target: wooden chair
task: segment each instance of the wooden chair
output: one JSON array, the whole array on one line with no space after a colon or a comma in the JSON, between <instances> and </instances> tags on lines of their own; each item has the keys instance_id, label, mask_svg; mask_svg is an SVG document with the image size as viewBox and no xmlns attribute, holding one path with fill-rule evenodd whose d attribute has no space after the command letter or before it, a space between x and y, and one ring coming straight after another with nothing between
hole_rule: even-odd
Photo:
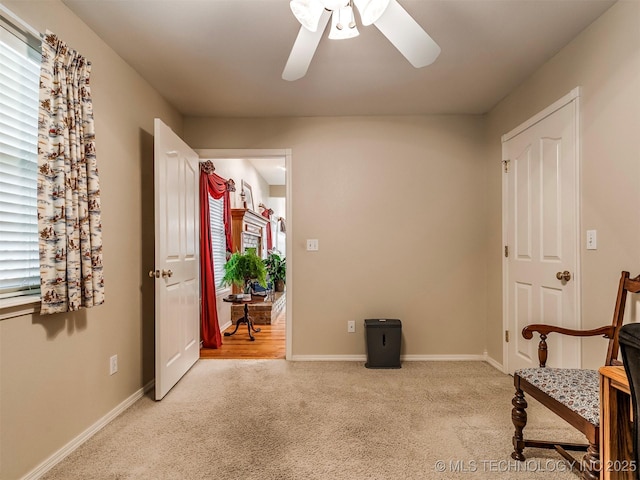
<instances>
[{"instance_id":1,"label":"wooden chair","mask_svg":"<svg viewBox=\"0 0 640 480\"><path fill-rule=\"evenodd\" d=\"M595 480L599 478L600 465L599 454L599 377L597 371L582 369L546 368L547 350L546 338L551 333L563 334L578 337L601 336L609 339L607 352L604 365L623 365L617 358L619 349L618 332L623 322L627 292L640 293L640 276L630 279L629 272L622 272L619 285L612 324L591 330L575 330L541 324L532 324L524 328L522 334L527 339L532 339L534 331L540 334L540 340L538 348L540 368L528 368L517 370L514 374L515 395L512 401L512 419L515 429L513 440L514 451L511 455L514 460L525 461L523 451L525 447L549 448L557 450L562 456L571 462L576 461L566 450L587 450L579 468L584 479ZM534 398L581 432L586 436L588 444L579 444L537 440L524 440L523 431L527 421L525 393Z\"/></svg>"}]
</instances>

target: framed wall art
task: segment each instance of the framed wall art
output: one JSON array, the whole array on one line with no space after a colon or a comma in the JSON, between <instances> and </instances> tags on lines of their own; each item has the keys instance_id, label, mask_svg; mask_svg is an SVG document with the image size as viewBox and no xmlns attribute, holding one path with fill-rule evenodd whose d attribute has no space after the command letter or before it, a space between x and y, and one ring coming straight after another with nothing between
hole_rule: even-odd
<instances>
[{"instance_id":1,"label":"framed wall art","mask_svg":"<svg viewBox=\"0 0 640 480\"><path fill-rule=\"evenodd\" d=\"M242 179L242 186L241 195L244 199L244 208L255 211L254 201L253 196L252 187L246 182Z\"/></svg>"}]
</instances>

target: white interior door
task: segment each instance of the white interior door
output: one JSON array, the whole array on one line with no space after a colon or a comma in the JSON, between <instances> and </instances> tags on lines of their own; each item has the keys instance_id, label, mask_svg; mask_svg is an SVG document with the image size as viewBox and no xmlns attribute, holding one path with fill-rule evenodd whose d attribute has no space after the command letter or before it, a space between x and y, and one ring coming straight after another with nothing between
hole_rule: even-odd
<instances>
[{"instance_id":1,"label":"white interior door","mask_svg":"<svg viewBox=\"0 0 640 480\"><path fill-rule=\"evenodd\" d=\"M155 119L154 130L155 272L155 400L161 400L199 358L199 244L198 214L199 158L172 130L159 119Z\"/></svg>"},{"instance_id":2,"label":"white interior door","mask_svg":"<svg viewBox=\"0 0 640 480\"><path fill-rule=\"evenodd\" d=\"M579 329L579 288L578 255L579 251L577 149L577 98L559 108L550 107L551 111L514 136L506 135L503 139L504 176L506 241L505 262L505 306L508 335L506 366L510 373L519 368L538 366L538 334L531 340L523 339L521 332L525 326L532 323L543 323ZM547 366L575 368L580 367L580 341L576 338L550 334L547 340L549 351ZM556 274L567 271L571 277L568 281L559 279Z\"/></svg>"}]
</instances>

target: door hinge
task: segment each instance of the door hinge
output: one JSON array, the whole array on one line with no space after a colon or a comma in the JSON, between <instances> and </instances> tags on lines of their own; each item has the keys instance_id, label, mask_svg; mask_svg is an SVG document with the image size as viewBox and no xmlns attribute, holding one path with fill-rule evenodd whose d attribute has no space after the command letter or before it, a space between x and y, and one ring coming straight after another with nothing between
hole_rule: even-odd
<instances>
[{"instance_id":1,"label":"door hinge","mask_svg":"<svg viewBox=\"0 0 640 480\"><path fill-rule=\"evenodd\" d=\"M505 342L509 343L509 330L505 330Z\"/></svg>"},{"instance_id":2,"label":"door hinge","mask_svg":"<svg viewBox=\"0 0 640 480\"><path fill-rule=\"evenodd\" d=\"M504 248L504 256L508 258L509 256L509 248L510 247L506 246Z\"/></svg>"},{"instance_id":3,"label":"door hinge","mask_svg":"<svg viewBox=\"0 0 640 480\"><path fill-rule=\"evenodd\" d=\"M503 160L502 163L503 163L504 171L505 173L509 173L510 165L510 160Z\"/></svg>"}]
</instances>

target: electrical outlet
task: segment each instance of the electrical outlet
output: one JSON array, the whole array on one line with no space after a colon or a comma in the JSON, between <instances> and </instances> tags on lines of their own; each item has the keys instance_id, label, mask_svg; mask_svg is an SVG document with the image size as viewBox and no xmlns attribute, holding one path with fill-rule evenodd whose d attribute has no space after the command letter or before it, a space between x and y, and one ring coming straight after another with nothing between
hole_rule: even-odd
<instances>
[{"instance_id":1,"label":"electrical outlet","mask_svg":"<svg viewBox=\"0 0 640 480\"><path fill-rule=\"evenodd\" d=\"M118 369L118 355L114 355L110 357L110 375L117 373Z\"/></svg>"},{"instance_id":2,"label":"electrical outlet","mask_svg":"<svg viewBox=\"0 0 640 480\"><path fill-rule=\"evenodd\" d=\"M354 320L350 320L349 322L348 320L347 331L349 333L355 333L356 329L355 322Z\"/></svg>"}]
</instances>

